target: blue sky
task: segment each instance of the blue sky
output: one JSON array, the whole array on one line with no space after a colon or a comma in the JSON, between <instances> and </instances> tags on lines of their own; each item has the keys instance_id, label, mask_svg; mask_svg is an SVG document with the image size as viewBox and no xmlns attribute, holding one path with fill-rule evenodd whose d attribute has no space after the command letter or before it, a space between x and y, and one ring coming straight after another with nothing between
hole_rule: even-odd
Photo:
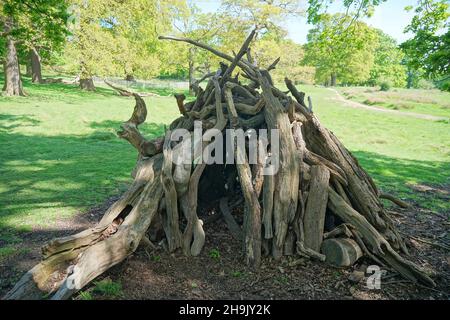
<instances>
[{"instance_id":1,"label":"blue sky","mask_svg":"<svg viewBox=\"0 0 450 320\"><path fill-rule=\"evenodd\" d=\"M387 0L386 2L376 7L374 15L368 19L364 19L365 22L372 26L380 29L394 38L400 43L408 39L410 35L402 33L411 20L414 13L405 11L404 8L409 5L416 5L418 0ZM301 44L306 43L306 38L308 31L311 27L306 21L306 17L297 17L287 20L284 26L289 31L289 37L296 42ZM216 11L220 4L220 0L201 0L199 1L194 1L196 5L206 12ZM329 8L329 12L333 13L338 12L346 12L340 0L336 0L333 5ZM304 0L302 5L305 9L306 6L306 0Z\"/></svg>"}]
</instances>

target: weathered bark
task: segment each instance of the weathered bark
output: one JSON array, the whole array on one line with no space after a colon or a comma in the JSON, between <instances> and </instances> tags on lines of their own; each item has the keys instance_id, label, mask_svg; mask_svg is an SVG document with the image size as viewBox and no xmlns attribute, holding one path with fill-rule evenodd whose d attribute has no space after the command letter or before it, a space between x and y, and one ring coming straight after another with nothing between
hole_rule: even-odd
<instances>
[{"instance_id":1,"label":"weathered bark","mask_svg":"<svg viewBox=\"0 0 450 320\"><path fill-rule=\"evenodd\" d=\"M252 177L250 167L242 146L237 146L233 140L234 152L235 152L236 164L244 198L246 204L245 208L244 227L244 246L247 264L254 268L259 268L261 257L261 218L260 214L261 210L257 195L252 184ZM236 109L232 97L231 86L227 85L226 88L225 95L227 102L231 126L236 129L238 126L238 118Z\"/></svg>"},{"instance_id":2,"label":"weathered bark","mask_svg":"<svg viewBox=\"0 0 450 320\"><path fill-rule=\"evenodd\" d=\"M188 51L188 73L189 89L189 93L190 95L194 95L196 93L195 86L195 81L194 74L195 70L194 61L194 47L190 47Z\"/></svg>"},{"instance_id":3,"label":"weathered bark","mask_svg":"<svg viewBox=\"0 0 450 320\"><path fill-rule=\"evenodd\" d=\"M361 234L362 238L374 255L379 257L405 277L414 282L420 282L429 286L435 286L433 280L415 265L401 257L391 246L387 240L370 224L368 220L349 205L331 188L329 188L329 199L328 204L329 208L345 222L352 225Z\"/></svg>"},{"instance_id":4,"label":"weathered bark","mask_svg":"<svg viewBox=\"0 0 450 320\"><path fill-rule=\"evenodd\" d=\"M297 209L299 182L299 164L293 137L291 131L291 126L288 116L284 111L284 109L279 100L275 98L268 80L259 73L259 80L262 90L262 95L265 101L265 118L268 129L279 129L279 161L280 163L279 170L275 177L274 204L273 212L275 225L274 231L275 243L277 247L281 250L284 244L284 240L287 234L289 224L293 222Z\"/></svg>"},{"instance_id":5,"label":"weathered bark","mask_svg":"<svg viewBox=\"0 0 450 320\"><path fill-rule=\"evenodd\" d=\"M35 47L30 48L30 52L32 75L31 73L33 83L39 83L39 84L43 83L42 73L41 68L41 58L38 51Z\"/></svg>"},{"instance_id":6,"label":"weathered bark","mask_svg":"<svg viewBox=\"0 0 450 320\"><path fill-rule=\"evenodd\" d=\"M3 89L5 95L10 96L25 96L23 89L16 47L14 38L10 35L7 34L5 44L6 42L6 52L5 56L4 69L5 83Z\"/></svg>"},{"instance_id":7,"label":"weathered bark","mask_svg":"<svg viewBox=\"0 0 450 320\"><path fill-rule=\"evenodd\" d=\"M135 97L136 103L131 118L122 124L118 135L134 146L138 153L138 160L132 175L134 179L129 189L109 208L96 226L75 235L53 240L43 248L43 260L26 274L7 295L8 299L31 298L42 298L43 292L55 299L67 298L110 267L122 261L142 244L153 248L152 242L145 236L146 229L161 226L160 240L165 234L166 242L160 242L169 252L181 248L186 256L198 256L205 244L206 235L198 208L199 191L203 192L204 182L209 176L201 180L207 166L204 159L197 157L186 162L172 161L188 154L187 150L199 150L202 155L215 151L214 141L222 139L227 126L236 129L279 129L279 155L275 154L277 140L269 141L260 134L257 138L258 157L255 163L250 163L247 153L251 143L238 145L233 141L235 166L225 167L221 172L224 176L214 180L223 182L227 195L223 194L219 205L223 217L235 238L241 241L246 262L250 267L259 268L262 253L278 258L284 255L297 255L348 267L363 254L380 266L393 268L406 278L431 286L435 283L414 264L400 256L393 248L401 248L406 252L402 239L382 205L379 197L385 197L351 154L331 132L324 128L304 102L304 95L286 78L286 83L295 100L274 86L269 71L277 65L278 59L266 70L260 70L253 64L248 45L256 33L252 32L234 58L193 40L168 37L161 38L187 42L210 51L228 61L230 65L222 63L204 90L199 88L196 100L184 104L184 95L176 95L177 105L182 116L172 122L165 137L148 140L140 133L139 127L147 118L146 104L139 94L111 86L123 95ZM244 204L244 216L242 227L232 216L227 203L231 197L240 196ZM265 176L266 158L279 159L279 171ZM251 85L243 85L231 74L238 65L251 81ZM194 120L202 120L203 139L195 139ZM180 141L170 141L171 131L184 128ZM235 188L237 176L241 188ZM324 234L325 223L329 232ZM208 219L209 224L218 219ZM247 55L248 61L242 59Z\"/></svg>"},{"instance_id":8,"label":"weathered bark","mask_svg":"<svg viewBox=\"0 0 450 320\"><path fill-rule=\"evenodd\" d=\"M326 262L334 266L339 267L348 267L353 265L363 254L361 249L355 241L351 239L347 238L340 238L336 239L328 239L324 241L321 247L321 251L326 257Z\"/></svg>"},{"instance_id":9,"label":"weathered bark","mask_svg":"<svg viewBox=\"0 0 450 320\"><path fill-rule=\"evenodd\" d=\"M323 236L325 218L325 214L327 206L329 181L330 175L329 171L323 166L314 166L311 167L311 179L308 198L306 205L304 219L303 221L305 234L304 241L305 246L319 253L321 247Z\"/></svg>"}]
</instances>

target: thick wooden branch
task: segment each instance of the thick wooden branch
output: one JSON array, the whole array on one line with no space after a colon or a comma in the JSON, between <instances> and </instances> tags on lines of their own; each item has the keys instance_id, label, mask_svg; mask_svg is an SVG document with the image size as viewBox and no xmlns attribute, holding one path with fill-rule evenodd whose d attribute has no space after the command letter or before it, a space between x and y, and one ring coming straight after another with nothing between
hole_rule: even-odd
<instances>
[{"instance_id":1,"label":"thick wooden branch","mask_svg":"<svg viewBox=\"0 0 450 320\"><path fill-rule=\"evenodd\" d=\"M242 236L242 229L236 221L231 214L228 204L228 197L223 197L225 198L221 198L219 204L223 219L226 223L233 237L237 240L241 241L243 237Z\"/></svg>"},{"instance_id":2,"label":"thick wooden branch","mask_svg":"<svg viewBox=\"0 0 450 320\"><path fill-rule=\"evenodd\" d=\"M169 250L171 252L175 251L177 248L181 247L181 233L179 227L178 198L173 177L173 154L170 143L171 131L167 131L163 149L164 158L161 176L161 181L164 191L166 206L166 213L163 217L163 223Z\"/></svg>"},{"instance_id":3,"label":"thick wooden branch","mask_svg":"<svg viewBox=\"0 0 450 320\"><path fill-rule=\"evenodd\" d=\"M426 285L434 287L435 285L434 281L417 266L411 262L403 258L397 253L377 230L359 213L350 206L331 188L329 188L329 199L328 204L329 208L345 222L352 225L361 235L364 242L368 244L373 254L385 261L406 278L414 282L420 282Z\"/></svg>"},{"instance_id":4,"label":"thick wooden branch","mask_svg":"<svg viewBox=\"0 0 450 320\"><path fill-rule=\"evenodd\" d=\"M274 155L279 157L280 166L276 176L276 187L274 195L274 207L273 211L275 226L275 243L281 252L289 225L293 220L296 214L297 208L299 184L300 169L297 152L291 129L291 124L282 104L273 94L272 88L268 79L264 77L259 72L258 79L262 89L262 95L265 102L265 118L268 129L277 129L279 134L279 155Z\"/></svg>"},{"instance_id":5,"label":"thick wooden branch","mask_svg":"<svg viewBox=\"0 0 450 320\"><path fill-rule=\"evenodd\" d=\"M177 103L178 108L180 112L183 116L187 116L187 112L185 107L184 105L184 101L186 98L187 97L183 94L177 94L173 95L175 96Z\"/></svg>"},{"instance_id":6,"label":"thick wooden branch","mask_svg":"<svg viewBox=\"0 0 450 320\"><path fill-rule=\"evenodd\" d=\"M253 187L252 181L251 170L245 152L245 146L237 146L235 141L233 141L237 170L245 201L244 234L244 243L246 260L248 265L254 268L259 268L261 259L261 219L260 214L261 210L257 195ZM227 102L230 121L232 128L237 129L239 125L237 118L237 112L232 99L231 89L231 85L226 85L226 92L225 97Z\"/></svg>"},{"instance_id":7,"label":"thick wooden branch","mask_svg":"<svg viewBox=\"0 0 450 320\"><path fill-rule=\"evenodd\" d=\"M191 39L187 38L183 38L171 36L159 36L158 39L163 40L168 40L184 42L188 43L206 50L223 59L233 62L234 58L231 56L211 47L207 45ZM254 72L245 62L241 61L240 61L236 64L245 71L250 77L254 77Z\"/></svg>"},{"instance_id":8,"label":"thick wooden branch","mask_svg":"<svg viewBox=\"0 0 450 320\"><path fill-rule=\"evenodd\" d=\"M228 79L232 74L232 73L236 67L237 66L238 66L242 58L247 52L250 44L254 37L256 33L256 32L255 28L249 35L246 39L230 65L222 76L222 78L219 85L223 86Z\"/></svg>"},{"instance_id":9,"label":"thick wooden branch","mask_svg":"<svg viewBox=\"0 0 450 320\"><path fill-rule=\"evenodd\" d=\"M287 87L299 104L305 108L307 108L307 107L304 100L305 98L305 93L303 92L299 92L291 80L286 77L285 79L285 83Z\"/></svg>"},{"instance_id":10,"label":"thick wooden branch","mask_svg":"<svg viewBox=\"0 0 450 320\"><path fill-rule=\"evenodd\" d=\"M398 206L402 208L410 208L411 206L411 205L395 197L390 194L386 193L380 193L379 197L383 199L386 199L392 202Z\"/></svg>"}]
</instances>

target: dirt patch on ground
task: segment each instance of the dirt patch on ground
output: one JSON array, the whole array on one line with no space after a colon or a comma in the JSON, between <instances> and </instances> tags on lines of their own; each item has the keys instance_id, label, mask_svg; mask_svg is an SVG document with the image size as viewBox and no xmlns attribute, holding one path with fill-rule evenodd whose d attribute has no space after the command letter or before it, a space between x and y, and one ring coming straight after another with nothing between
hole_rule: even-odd
<instances>
[{"instance_id":1,"label":"dirt patch on ground","mask_svg":"<svg viewBox=\"0 0 450 320\"><path fill-rule=\"evenodd\" d=\"M411 210L392 210L393 217L407 240L412 260L419 265L434 274L433 278L437 284L436 288L430 289L414 285L389 271L381 278L381 290L367 288L367 275L363 273L372 262L368 260L359 261L357 265L350 269L339 269L330 267L324 264L295 257L287 257L275 262L270 258L264 258L260 272L252 272L246 268L241 255L241 244L231 236L225 224L221 219L205 226L207 237L205 247L199 257L185 257L181 253L169 254L159 247L153 250L140 247L133 255L101 276L98 280L108 278L121 284L123 290L119 298L126 299L446 299L450 298L450 237L448 232L450 224L446 216L415 208ZM111 199L104 204L72 219L59 221L53 230L36 230L24 235L23 246L30 248L28 252L3 260L0 264L0 295L4 295L20 277L23 273L40 260L40 247L47 241L55 237L74 233L95 224L102 215L104 211L115 199ZM95 299L109 298L95 294L91 285L83 290L91 293ZM215 210L213 205L206 214L210 214ZM241 214L238 210L235 215Z\"/></svg>"}]
</instances>

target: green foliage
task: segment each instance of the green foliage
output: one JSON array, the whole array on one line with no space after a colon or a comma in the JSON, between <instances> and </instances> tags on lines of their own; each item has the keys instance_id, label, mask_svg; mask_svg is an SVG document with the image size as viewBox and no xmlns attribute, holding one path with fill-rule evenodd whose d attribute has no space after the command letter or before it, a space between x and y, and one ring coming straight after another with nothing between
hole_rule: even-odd
<instances>
[{"instance_id":1,"label":"green foliage","mask_svg":"<svg viewBox=\"0 0 450 320\"><path fill-rule=\"evenodd\" d=\"M152 257L152 261L156 262L160 262L161 260L161 256L159 255L153 255Z\"/></svg>"},{"instance_id":2,"label":"green foliage","mask_svg":"<svg viewBox=\"0 0 450 320\"><path fill-rule=\"evenodd\" d=\"M450 92L450 79L444 79L446 80L438 81L437 84L438 88L439 88L444 91Z\"/></svg>"},{"instance_id":3,"label":"green foliage","mask_svg":"<svg viewBox=\"0 0 450 320\"><path fill-rule=\"evenodd\" d=\"M435 86L432 81L431 81L424 79L420 79L417 84L417 88L421 89L430 90L435 88Z\"/></svg>"},{"instance_id":4,"label":"green foliage","mask_svg":"<svg viewBox=\"0 0 450 320\"><path fill-rule=\"evenodd\" d=\"M111 298L120 297L122 294L122 285L109 279L105 279L103 280L94 282L95 287L94 288L94 292L96 292L104 296L111 297Z\"/></svg>"},{"instance_id":5,"label":"green foliage","mask_svg":"<svg viewBox=\"0 0 450 320\"><path fill-rule=\"evenodd\" d=\"M209 254L210 258L212 258L214 260L220 260L220 252L219 250L215 248L215 249L210 250Z\"/></svg>"},{"instance_id":6,"label":"green foliage","mask_svg":"<svg viewBox=\"0 0 450 320\"><path fill-rule=\"evenodd\" d=\"M378 37L378 43L374 52L374 64L370 72L370 78L368 82L369 85L380 85L384 82L388 82L395 87L405 87L407 75L406 68L403 64L404 54L398 47L396 41L391 37L384 33L380 30L376 30Z\"/></svg>"},{"instance_id":7,"label":"green foliage","mask_svg":"<svg viewBox=\"0 0 450 320\"><path fill-rule=\"evenodd\" d=\"M244 273L240 271L233 271L231 275L236 278L240 278L240 277L244 276Z\"/></svg>"},{"instance_id":8,"label":"green foliage","mask_svg":"<svg viewBox=\"0 0 450 320\"><path fill-rule=\"evenodd\" d=\"M0 261L4 258L14 254L16 251L15 247L7 246L5 247L1 247L0 250Z\"/></svg>"},{"instance_id":9,"label":"green foliage","mask_svg":"<svg viewBox=\"0 0 450 320\"><path fill-rule=\"evenodd\" d=\"M72 29L72 37L68 40L65 52L65 59L68 63L67 70L81 74L81 78L88 78L94 75L103 76L122 76L131 75L146 79L154 77L160 73L161 65L160 57L163 46L157 38L159 33L165 33L169 31L171 22L170 8L180 1L154 1L136 0L122 1L94 0L87 2L83 0L70 0L74 8L75 23Z\"/></svg>"},{"instance_id":10,"label":"green foliage","mask_svg":"<svg viewBox=\"0 0 450 320\"><path fill-rule=\"evenodd\" d=\"M66 23L68 19L67 4L65 1L55 0L42 0L38 1L28 0L23 0L19 1L13 0L2 0L0 3L0 32L7 31L17 41L25 42L28 45L32 44L50 49L55 49L64 41L67 34Z\"/></svg>"},{"instance_id":11,"label":"green foliage","mask_svg":"<svg viewBox=\"0 0 450 320\"><path fill-rule=\"evenodd\" d=\"M408 57L407 61L408 65L411 69L423 71L425 76L434 79L439 79L446 77L450 74L450 42L449 3L445 0L419 0L415 10L416 14L404 32L410 32L414 34L413 38L405 42L401 46ZM438 33L443 30L442 34ZM409 10L413 10L410 6Z\"/></svg>"},{"instance_id":12,"label":"green foliage","mask_svg":"<svg viewBox=\"0 0 450 320\"><path fill-rule=\"evenodd\" d=\"M387 0L343 0L343 4L347 9L347 11L351 11L352 8L356 10L354 14L352 19L355 20L362 16L366 16L370 17L373 13L374 7ZM329 6L331 4L335 1L333 0L308 0L308 10L307 8L308 22L314 24L318 23L321 19L322 14L326 13Z\"/></svg>"},{"instance_id":13,"label":"green foliage","mask_svg":"<svg viewBox=\"0 0 450 320\"><path fill-rule=\"evenodd\" d=\"M287 77L293 81L299 83L314 83L315 70L313 67L301 66L301 62L304 57L304 50L302 46L295 43L293 41L280 38L278 33L272 32L268 32L259 39L256 42L252 48L252 54L258 65L262 68L266 69L273 63L275 58L280 58L280 61L277 65L275 70L271 71L272 78L276 82L283 82L285 77Z\"/></svg>"},{"instance_id":14,"label":"green foliage","mask_svg":"<svg viewBox=\"0 0 450 320\"><path fill-rule=\"evenodd\" d=\"M384 81L380 83L380 90L383 91L389 91L391 89L392 85L389 81Z\"/></svg>"},{"instance_id":15,"label":"green foliage","mask_svg":"<svg viewBox=\"0 0 450 320\"><path fill-rule=\"evenodd\" d=\"M80 300L92 300L94 299L92 294L88 291L80 291L78 296Z\"/></svg>"},{"instance_id":16,"label":"green foliage","mask_svg":"<svg viewBox=\"0 0 450 320\"><path fill-rule=\"evenodd\" d=\"M315 27L309 31L304 64L316 67L316 80L322 83L328 83L331 77L336 76L338 81L343 84L354 84L366 82L370 76L370 72L374 64L374 51L378 44L378 35L374 30L362 22L354 21L348 16L341 14L333 15L322 15L319 21Z\"/></svg>"}]
</instances>

